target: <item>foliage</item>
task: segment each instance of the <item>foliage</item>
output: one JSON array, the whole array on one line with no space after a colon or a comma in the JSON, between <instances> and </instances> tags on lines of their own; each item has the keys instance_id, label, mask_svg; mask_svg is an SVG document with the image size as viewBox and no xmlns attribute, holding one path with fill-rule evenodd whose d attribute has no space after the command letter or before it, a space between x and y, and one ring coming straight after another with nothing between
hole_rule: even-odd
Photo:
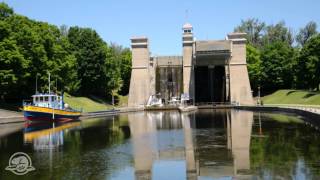
<instances>
[{"instance_id":1,"label":"foliage","mask_svg":"<svg viewBox=\"0 0 320 180\"><path fill-rule=\"evenodd\" d=\"M247 34L247 39L250 45L251 44L257 47L261 45L262 43L262 37L266 26L264 22L262 22L257 19L253 18L249 18L249 19L240 21L242 23L233 30L236 32L243 32Z\"/></svg>"},{"instance_id":2,"label":"foliage","mask_svg":"<svg viewBox=\"0 0 320 180\"><path fill-rule=\"evenodd\" d=\"M320 78L320 34L319 34L315 36L314 36L307 41L301 50L299 55L297 59L298 59L297 66L297 80L300 88L308 88L312 90L316 89L317 90L319 91Z\"/></svg>"},{"instance_id":3,"label":"foliage","mask_svg":"<svg viewBox=\"0 0 320 180\"><path fill-rule=\"evenodd\" d=\"M103 96L105 95L106 77L106 69L104 65L107 56L107 52L106 50L107 46L95 31L89 28L71 27L68 31L68 39L71 44L73 53L77 60L77 70L78 76L80 83L79 91L81 95L94 95Z\"/></svg>"},{"instance_id":4,"label":"foliage","mask_svg":"<svg viewBox=\"0 0 320 180\"><path fill-rule=\"evenodd\" d=\"M266 27L266 32L262 39L263 39L264 45L265 46L272 43L279 42L279 41L287 43L291 46L292 45L294 40L293 37L292 33L289 28L286 27L284 21L282 21L274 25L270 25Z\"/></svg>"},{"instance_id":5,"label":"foliage","mask_svg":"<svg viewBox=\"0 0 320 180\"><path fill-rule=\"evenodd\" d=\"M301 46L305 46L304 45L310 38L318 33L317 30L317 24L314 22L312 21L308 23L305 27L300 29L299 33L297 34L296 39L297 43Z\"/></svg>"},{"instance_id":6,"label":"foliage","mask_svg":"<svg viewBox=\"0 0 320 180\"><path fill-rule=\"evenodd\" d=\"M58 84L60 91L63 87L66 90L71 91L76 88L76 81L77 75L75 69L76 58L69 52L70 44L66 38L62 37L57 27L43 22L34 21L22 16L13 13L5 6L1 4L1 10L2 18L0 21L0 68L1 66L0 73L1 87L0 89L1 101L19 101L23 98L28 98L31 94L35 92L35 82L38 75L39 91L44 91L48 89L47 82L48 82L47 71L51 72L52 76L52 84Z\"/></svg>"},{"instance_id":7,"label":"foliage","mask_svg":"<svg viewBox=\"0 0 320 180\"><path fill-rule=\"evenodd\" d=\"M235 28L235 31L247 33L247 38L248 42L247 49L247 60L250 82L253 89L256 93L258 85L261 85L262 95L279 89L288 89L292 88L307 89L319 89L320 66L319 65L320 53L319 46L318 33L316 29L317 26L315 22L311 21L294 37L290 28L286 27L284 20L276 24L266 25L265 23L253 18L253 19L242 20L240 25Z\"/></svg>"},{"instance_id":8,"label":"foliage","mask_svg":"<svg viewBox=\"0 0 320 180\"><path fill-rule=\"evenodd\" d=\"M38 84L38 91L43 92L48 91L48 72L51 72L51 84L54 86L53 91L65 91L74 94L80 94L84 96L94 96L105 97L120 92L125 95L128 93L131 65L131 53L130 49L115 45L110 46L93 30L89 28L73 27L68 28L66 25L59 27L43 22L35 21L23 16L14 13L13 9L4 3L0 3L0 102L21 102L21 99L28 98L35 93L35 83L37 78Z\"/></svg>"},{"instance_id":9,"label":"foliage","mask_svg":"<svg viewBox=\"0 0 320 180\"><path fill-rule=\"evenodd\" d=\"M246 48L248 68L248 72L251 84L251 88L255 90L257 90L260 85L261 87L261 79L262 75L261 70L261 55L259 50L250 44L248 44Z\"/></svg>"},{"instance_id":10,"label":"foliage","mask_svg":"<svg viewBox=\"0 0 320 180\"><path fill-rule=\"evenodd\" d=\"M265 48L262 52L261 59L263 81L262 82L262 87L266 90L275 90L280 88L284 88L291 87L293 82L292 61L293 49L285 42L280 41L267 45Z\"/></svg>"}]
</instances>

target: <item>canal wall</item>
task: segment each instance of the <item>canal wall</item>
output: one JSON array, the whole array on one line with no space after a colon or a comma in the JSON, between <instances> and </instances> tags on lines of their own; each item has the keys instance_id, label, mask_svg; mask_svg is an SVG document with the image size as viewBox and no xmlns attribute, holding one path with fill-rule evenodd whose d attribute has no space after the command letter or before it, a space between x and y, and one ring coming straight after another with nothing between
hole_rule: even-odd
<instances>
[{"instance_id":1,"label":"canal wall","mask_svg":"<svg viewBox=\"0 0 320 180\"><path fill-rule=\"evenodd\" d=\"M300 106L235 106L234 109L238 109L256 111L261 111L276 112L280 112L293 113L309 118L313 120L320 120L320 109L316 108Z\"/></svg>"},{"instance_id":2,"label":"canal wall","mask_svg":"<svg viewBox=\"0 0 320 180\"><path fill-rule=\"evenodd\" d=\"M0 124L4 124L13 123L23 122L24 121L23 116L24 115L20 112L11 111L2 109L0 109Z\"/></svg>"}]
</instances>

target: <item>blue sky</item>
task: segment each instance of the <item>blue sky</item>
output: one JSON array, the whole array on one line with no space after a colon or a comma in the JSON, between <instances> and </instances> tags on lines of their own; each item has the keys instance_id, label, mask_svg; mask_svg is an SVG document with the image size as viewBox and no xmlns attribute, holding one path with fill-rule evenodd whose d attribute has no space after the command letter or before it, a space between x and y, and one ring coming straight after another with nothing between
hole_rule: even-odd
<instances>
[{"instance_id":1,"label":"blue sky","mask_svg":"<svg viewBox=\"0 0 320 180\"><path fill-rule=\"evenodd\" d=\"M77 25L83 27L90 27L96 30L106 42L113 42L128 47L130 46L130 37L137 35L144 35L149 38L151 50L153 55L178 55L182 53L181 42L182 25L187 21L191 23L194 27L195 36L198 40L203 39L224 39L225 35L230 32L244 19L255 17L269 24L278 22L284 20L286 23L295 33L308 22L312 20L316 22L320 27L320 1L314 0L269 0L265 1L249 0L182 0L184 1L167 0L70 0L2 0L14 8L15 12L36 20L45 21L59 26L63 24L70 26ZM186 10L188 10L188 17L186 17Z\"/></svg>"}]
</instances>

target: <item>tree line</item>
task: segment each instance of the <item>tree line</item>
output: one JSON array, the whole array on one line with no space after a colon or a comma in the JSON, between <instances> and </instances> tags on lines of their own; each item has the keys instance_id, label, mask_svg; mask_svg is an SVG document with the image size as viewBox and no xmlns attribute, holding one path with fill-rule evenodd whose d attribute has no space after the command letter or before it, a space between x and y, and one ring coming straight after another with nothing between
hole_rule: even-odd
<instances>
[{"instance_id":1,"label":"tree line","mask_svg":"<svg viewBox=\"0 0 320 180\"><path fill-rule=\"evenodd\" d=\"M247 59L249 76L252 88L256 93L260 86L262 93L268 93L280 89L290 89L319 90L320 76L320 35L317 31L317 24L312 21L306 24L305 27L300 28L296 34L288 27L286 25L284 21L269 25L257 19L253 18L252 19L242 20L239 26L234 29L235 32L243 32L247 33Z\"/></svg>"},{"instance_id":2,"label":"tree line","mask_svg":"<svg viewBox=\"0 0 320 180\"><path fill-rule=\"evenodd\" d=\"M15 13L6 3L0 3L0 102L20 101L35 93L36 80L38 85L38 92L46 92L48 88L48 72L52 73L51 84L55 87L54 91L65 91L75 95L88 96L108 97L119 94L124 95L128 94L131 74L131 50L112 43L106 43L92 28L72 27L63 26L59 27L43 22L36 21ZM256 93L259 86L264 94L279 89L296 89L319 90L320 76L320 35L317 31L317 24L311 21L303 27L295 34L283 21L269 25L257 19L253 18L242 21L233 31L247 33L247 59L249 76L252 88Z\"/></svg>"},{"instance_id":3,"label":"tree line","mask_svg":"<svg viewBox=\"0 0 320 180\"><path fill-rule=\"evenodd\" d=\"M28 98L35 93L36 81L38 85L38 92L46 92L48 89L48 72L51 72L51 83L55 91L65 91L75 95L87 96L108 97L119 94L126 95L129 90L129 84L131 72L131 53L130 49L112 43L108 44L99 36L95 30L88 28L63 26L59 27L43 22L32 20L24 16L14 13L13 9L4 3L0 3L0 102L18 102L25 98Z\"/></svg>"}]
</instances>

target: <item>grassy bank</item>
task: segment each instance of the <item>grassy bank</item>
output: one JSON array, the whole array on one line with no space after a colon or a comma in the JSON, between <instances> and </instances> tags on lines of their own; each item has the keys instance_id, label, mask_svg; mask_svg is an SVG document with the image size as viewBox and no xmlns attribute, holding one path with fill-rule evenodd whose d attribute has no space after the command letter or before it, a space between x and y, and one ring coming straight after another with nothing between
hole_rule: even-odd
<instances>
[{"instance_id":1,"label":"grassy bank","mask_svg":"<svg viewBox=\"0 0 320 180\"><path fill-rule=\"evenodd\" d=\"M320 92L315 92L299 90L279 90L275 92L274 93L267 96L262 97L262 100L264 104L292 104L311 105L320 105Z\"/></svg>"},{"instance_id":2,"label":"grassy bank","mask_svg":"<svg viewBox=\"0 0 320 180\"><path fill-rule=\"evenodd\" d=\"M113 106L100 99L96 98L80 97L75 97L65 93L64 99L65 103L69 104L71 107L79 110L82 108L83 111L86 112L100 111L109 110L113 108ZM127 96L119 96L119 102L117 106L114 107L122 107L127 105Z\"/></svg>"}]
</instances>

